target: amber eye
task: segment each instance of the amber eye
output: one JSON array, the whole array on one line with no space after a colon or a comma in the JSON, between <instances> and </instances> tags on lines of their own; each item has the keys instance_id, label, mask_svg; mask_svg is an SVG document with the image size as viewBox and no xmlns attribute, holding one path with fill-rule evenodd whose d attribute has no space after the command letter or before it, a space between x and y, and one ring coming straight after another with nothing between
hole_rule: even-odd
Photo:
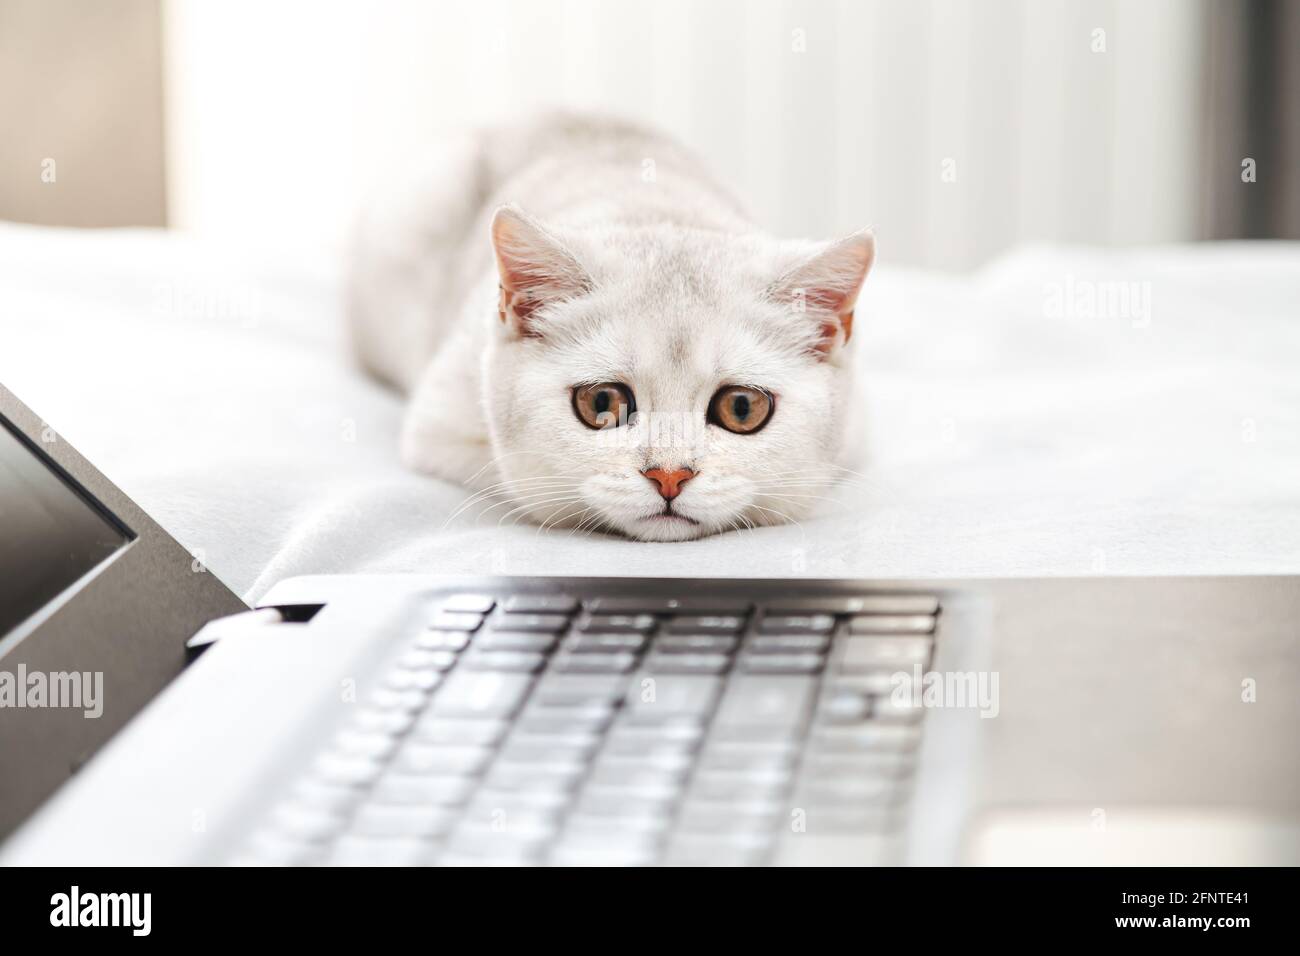
<instances>
[{"instance_id":1,"label":"amber eye","mask_svg":"<svg viewBox=\"0 0 1300 956\"><path fill-rule=\"evenodd\" d=\"M762 428L771 417L774 406L774 399L767 391L745 386L723 386L710 401L708 421L736 434L751 434Z\"/></svg>"},{"instance_id":2,"label":"amber eye","mask_svg":"<svg viewBox=\"0 0 1300 956\"><path fill-rule=\"evenodd\" d=\"M590 428L601 430L627 424L635 409L635 401L631 389L620 383L602 383L575 387L573 391L573 407L578 418Z\"/></svg>"}]
</instances>

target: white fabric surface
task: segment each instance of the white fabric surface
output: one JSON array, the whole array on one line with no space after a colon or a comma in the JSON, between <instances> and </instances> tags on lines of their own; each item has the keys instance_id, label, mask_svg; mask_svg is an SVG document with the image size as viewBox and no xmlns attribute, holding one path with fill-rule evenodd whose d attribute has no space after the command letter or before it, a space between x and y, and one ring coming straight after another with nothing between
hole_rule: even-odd
<instances>
[{"instance_id":1,"label":"white fabric surface","mask_svg":"<svg viewBox=\"0 0 1300 956\"><path fill-rule=\"evenodd\" d=\"M0 224L0 379L240 593L253 600L280 578L296 574L371 571L649 575L893 577L1178 573L1279 573L1300 571L1300 244L1212 245L1136 250L1026 249L967 277L891 269L887 241L859 308L855 345L869 384L870 449L865 487L844 490L822 515L800 524L677 544L649 544L496 522L506 507L444 523L467 493L456 487L404 471L395 455L402 400L363 377L347 359L341 326L338 276L333 267L254 250L210 247L160 232L79 232ZM1123 317L1051 317L1050 290L1100 280L1150 283L1150 324Z\"/></svg>"}]
</instances>

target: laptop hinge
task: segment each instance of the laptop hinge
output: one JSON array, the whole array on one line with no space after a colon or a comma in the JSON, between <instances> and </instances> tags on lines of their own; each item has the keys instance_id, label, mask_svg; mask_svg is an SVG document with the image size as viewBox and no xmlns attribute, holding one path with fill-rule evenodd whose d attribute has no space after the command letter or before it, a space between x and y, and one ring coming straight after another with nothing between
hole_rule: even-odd
<instances>
[{"instance_id":1,"label":"laptop hinge","mask_svg":"<svg viewBox=\"0 0 1300 956\"><path fill-rule=\"evenodd\" d=\"M219 618L209 622L195 634L186 641L187 654L190 661L194 660L204 651L219 640L232 635L258 631L283 624L287 619L279 608L269 607L246 611Z\"/></svg>"}]
</instances>

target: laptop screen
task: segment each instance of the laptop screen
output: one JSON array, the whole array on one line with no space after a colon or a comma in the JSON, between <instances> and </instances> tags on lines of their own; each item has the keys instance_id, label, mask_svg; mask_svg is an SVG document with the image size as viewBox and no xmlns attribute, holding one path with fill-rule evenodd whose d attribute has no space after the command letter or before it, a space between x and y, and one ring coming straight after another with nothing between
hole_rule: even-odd
<instances>
[{"instance_id":1,"label":"laptop screen","mask_svg":"<svg viewBox=\"0 0 1300 956\"><path fill-rule=\"evenodd\" d=\"M132 535L24 439L0 415L0 638L4 637L131 540Z\"/></svg>"}]
</instances>

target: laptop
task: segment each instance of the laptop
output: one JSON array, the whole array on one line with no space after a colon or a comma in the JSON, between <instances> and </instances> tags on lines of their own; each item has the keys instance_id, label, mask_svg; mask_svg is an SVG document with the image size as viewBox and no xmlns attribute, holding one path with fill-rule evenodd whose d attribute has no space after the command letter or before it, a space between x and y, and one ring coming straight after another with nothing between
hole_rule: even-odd
<instances>
[{"instance_id":1,"label":"laptop","mask_svg":"<svg viewBox=\"0 0 1300 956\"><path fill-rule=\"evenodd\" d=\"M1293 736L1300 725L1300 578L1288 577L993 580L746 580L368 575L298 577L278 582L251 609L12 394L0 387L0 853L3 864L513 865L1294 864L1300 862L1300 761Z\"/></svg>"}]
</instances>

